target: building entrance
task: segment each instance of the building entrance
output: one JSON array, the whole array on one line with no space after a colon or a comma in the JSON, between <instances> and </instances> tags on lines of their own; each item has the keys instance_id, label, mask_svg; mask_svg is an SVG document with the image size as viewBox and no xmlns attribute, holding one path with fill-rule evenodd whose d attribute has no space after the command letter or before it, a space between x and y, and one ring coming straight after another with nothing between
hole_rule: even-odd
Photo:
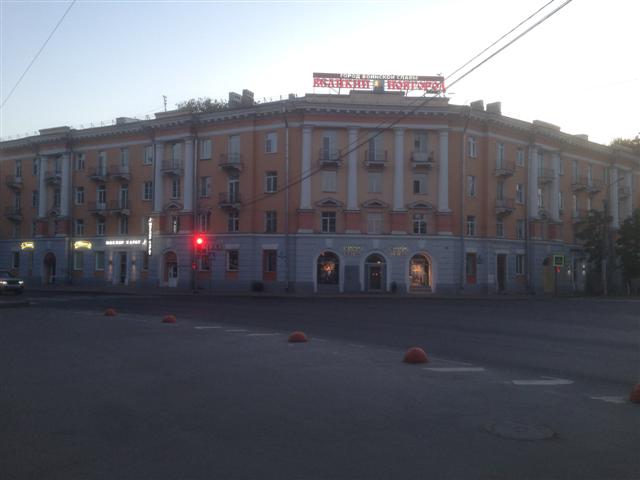
<instances>
[{"instance_id":1,"label":"building entrance","mask_svg":"<svg viewBox=\"0 0 640 480\"><path fill-rule=\"evenodd\" d=\"M372 254L365 260L365 291L379 291L386 290L385 286L386 278L386 263L384 257L378 254Z\"/></svg>"}]
</instances>

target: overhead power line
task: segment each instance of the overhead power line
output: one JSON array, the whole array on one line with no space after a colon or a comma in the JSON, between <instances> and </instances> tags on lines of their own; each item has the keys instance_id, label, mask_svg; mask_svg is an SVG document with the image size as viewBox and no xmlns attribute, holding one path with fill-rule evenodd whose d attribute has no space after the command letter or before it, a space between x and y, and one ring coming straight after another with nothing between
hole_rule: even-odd
<instances>
[{"instance_id":1,"label":"overhead power line","mask_svg":"<svg viewBox=\"0 0 640 480\"><path fill-rule=\"evenodd\" d=\"M47 44L54 34L77 0L72 0L72 1L43 44L35 55L22 74L14 86L9 93L0 106L0 109L3 108L6 103L12 95L25 76L37 59L44 49Z\"/></svg>"}]
</instances>

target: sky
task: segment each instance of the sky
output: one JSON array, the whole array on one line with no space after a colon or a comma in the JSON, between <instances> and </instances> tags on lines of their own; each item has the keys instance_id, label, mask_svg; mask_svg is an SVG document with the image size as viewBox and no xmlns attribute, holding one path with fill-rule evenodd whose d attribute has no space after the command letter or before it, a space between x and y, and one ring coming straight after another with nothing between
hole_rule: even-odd
<instances>
[{"instance_id":1,"label":"sky","mask_svg":"<svg viewBox=\"0 0 640 480\"><path fill-rule=\"evenodd\" d=\"M0 0L0 102L0 139L5 140L33 133L40 129L64 125L79 128L111 123L117 116L144 117L163 110L163 95L167 95L167 108L172 110L179 101L200 97L227 99L229 91L251 90L260 101L313 92L312 72L448 75L550 0L298 1L189 1L77 0L11 96L7 97L72 1L25 1ZM589 135L590 140L606 144L616 137L632 138L640 133L640 2L633 0L575 0L447 91L451 104L468 104L472 101L502 102L502 114L527 121L538 119L560 126L565 133ZM535 19L565 2L556 0Z\"/></svg>"}]
</instances>

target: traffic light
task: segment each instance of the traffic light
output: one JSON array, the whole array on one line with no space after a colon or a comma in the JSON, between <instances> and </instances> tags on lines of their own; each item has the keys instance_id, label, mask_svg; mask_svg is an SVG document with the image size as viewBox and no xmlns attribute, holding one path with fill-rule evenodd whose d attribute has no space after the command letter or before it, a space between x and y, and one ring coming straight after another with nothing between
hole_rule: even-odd
<instances>
[{"instance_id":1,"label":"traffic light","mask_svg":"<svg viewBox=\"0 0 640 480\"><path fill-rule=\"evenodd\" d=\"M196 235L194 238L194 248L196 253L200 253L204 251L206 247L206 241L203 235Z\"/></svg>"}]
</instances>

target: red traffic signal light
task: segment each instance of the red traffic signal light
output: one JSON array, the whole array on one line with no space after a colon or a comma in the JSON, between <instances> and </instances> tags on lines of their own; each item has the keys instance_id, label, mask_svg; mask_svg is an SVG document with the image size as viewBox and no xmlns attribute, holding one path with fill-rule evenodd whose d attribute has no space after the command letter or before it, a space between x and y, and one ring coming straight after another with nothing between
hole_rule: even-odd
<instances>
[{"instance_id":1,"label":"red traffic signal light","mask_svg":"<svg viewBox=\"0 0 640 480\"><path fill-rule=\"evenodd\" d=\"M196 252L198 252L204 250L206 246L206 241L205 237L201 235L198 235L194 237L194 247Z\"/></svg>"},{"instance_id":2,"label":"red traffic signal light","mask_svg":"<svg viewBox=\"0 0 640 480\"><path fill-rule=\"evenodd\" d=\"M204 244L204 238L200 236L197 236L195 240L196 245L201 246Z\"/></svg>"}]
</instances>

